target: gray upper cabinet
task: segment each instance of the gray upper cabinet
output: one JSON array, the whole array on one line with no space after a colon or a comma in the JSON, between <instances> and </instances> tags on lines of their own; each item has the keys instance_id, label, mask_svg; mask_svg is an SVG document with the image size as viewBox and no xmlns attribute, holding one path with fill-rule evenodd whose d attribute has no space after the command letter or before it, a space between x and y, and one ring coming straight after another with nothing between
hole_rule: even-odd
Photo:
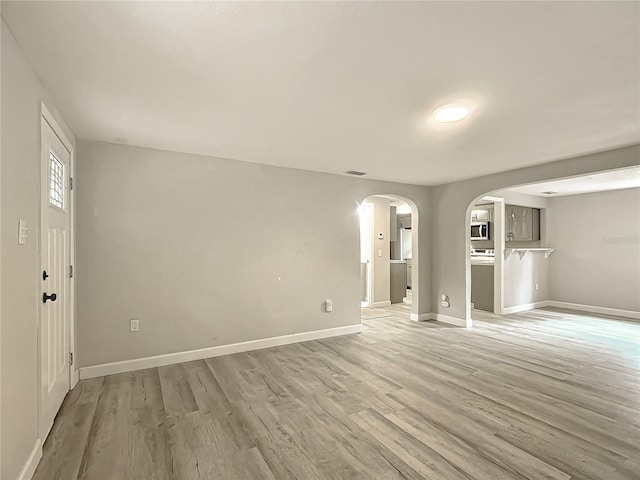
<instances>
[{"instance_id":1,"label":"gray upper cabinet","mask_svg":"<svg viewBox=\"0 0 640 480\"><path fill-rule=\"evenodd\" d=\"M471 215L471 222L493 222L493 205L477 205L473 207Z\"/></svg>"},{"instance_id":2,"label":"gray upper cabinet","mask_svg":"<svg viewBox=\"0 0 640 480\"><path fill-rule=\"evenodd\" d=\"M505 223L506 241L536 241L540 239L539 218L539 209L512 205L505 205Z\"/></svg>"},{"instance_id":3,"label":"gray upper cabinet","mask_svg":"<svg viewBox=\"0 0 640 480\"><path fill-rule=\"evenodd\" d=\"M411 228L411 214L399 214L401 215L397 215L397 228L401 229L410 228Z\"/></svg>"}]
</instances>

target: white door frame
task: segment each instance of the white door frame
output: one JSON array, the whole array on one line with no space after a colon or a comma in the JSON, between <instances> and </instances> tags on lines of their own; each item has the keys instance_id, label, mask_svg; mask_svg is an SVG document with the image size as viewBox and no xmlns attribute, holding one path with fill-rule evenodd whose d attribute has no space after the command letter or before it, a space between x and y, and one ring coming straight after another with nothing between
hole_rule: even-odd
<instances>
[{"instance_id":1,"label":"white door frame","mask_svg":"<svg viewBox=\"0 0 640 480\"><path fill-rule=\"evenodd\" d=\"M41 147L40 156L44 155L48 150L48 146L42 133L46 125L50 126L69 153L69 179L74 178L75 154L73 145L51 112L44 103L41 103ZM71 390L77 384L79 377L76 366L75 353L75 273L69 280L69 353L73 355L74 360L69 369L69 384ZM45 441L42 423L43 411L41 386L41 347L41 311L42 305L39 301L37 338L38 358L38 435L41 441ZM69 188L69 205L68 209L69 219L69 244L70 248L69 257L71 265L75 265L75 188ZM42 245L38 234L38 252L39 256L38 269L36 273L36 278L41 279ZM43 199L40 199L39 208L39 221L38 230L42 225L42 209ZM40 185L43 180L42 176L48 173L40 171ZM40 157L39 164L43 162Z\"/></svg>"}]
</instances>

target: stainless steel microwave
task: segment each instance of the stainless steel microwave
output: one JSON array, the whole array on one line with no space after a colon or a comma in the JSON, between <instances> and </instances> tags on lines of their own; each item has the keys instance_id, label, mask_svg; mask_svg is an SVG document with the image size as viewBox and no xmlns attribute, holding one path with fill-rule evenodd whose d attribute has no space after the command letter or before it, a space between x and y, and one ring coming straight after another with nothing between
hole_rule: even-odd
<instances>
[{"instance_id":1,"label":"stainless steel microwave","mask_svg":"<svg viewBox=\"0 0 640 480\"><path fill-rule=\"evenodd\" d=\"M489 222L472 222L470 230L471 234L470 235L471 240L490 240L490 231Z\"/></svg>"}]
</instances>

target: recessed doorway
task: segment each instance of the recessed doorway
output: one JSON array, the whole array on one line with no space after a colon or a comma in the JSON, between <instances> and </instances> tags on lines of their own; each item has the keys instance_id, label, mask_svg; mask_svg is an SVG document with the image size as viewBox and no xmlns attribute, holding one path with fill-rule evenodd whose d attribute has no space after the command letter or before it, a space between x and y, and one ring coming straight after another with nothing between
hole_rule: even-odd
<instances>
[{"instance_id":1,"label":"recessed doorway","mask_svg":"<svg viewBox=\"0 0 640 480\"><path fill-rule=\"evenodd\" d=\"M399 315L408 319L412 317L413 306L418 277L414 268L417 263L417 211L414 204L410 200L392 195L376 195L365 198L358 210L360 221L360 250L361 306L363 310L363 318L370 318L380 315ZM393 306L392 313L384 311Z\"/></svg>"}]
</instances>

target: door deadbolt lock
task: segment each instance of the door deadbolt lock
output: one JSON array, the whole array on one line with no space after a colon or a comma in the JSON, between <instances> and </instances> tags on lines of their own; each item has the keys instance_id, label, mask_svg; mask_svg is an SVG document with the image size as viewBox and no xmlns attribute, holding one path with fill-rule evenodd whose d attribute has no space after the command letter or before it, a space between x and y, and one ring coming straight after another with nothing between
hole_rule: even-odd
<instances>
[{"instance_id":1,"label":"door deadbolt lock","mask_svg":"<svg viewBox=\"0 0 640 480\"><path fill-rule=\"evenodd\" d=\"M50 300L53 302L55 302L57 298L57 295L54 293L50 294L52 295L47 295L46 291L45 293L44 291L42 298L42 302L45 303L49 300Z\"/></svg>"}]
</instances>

